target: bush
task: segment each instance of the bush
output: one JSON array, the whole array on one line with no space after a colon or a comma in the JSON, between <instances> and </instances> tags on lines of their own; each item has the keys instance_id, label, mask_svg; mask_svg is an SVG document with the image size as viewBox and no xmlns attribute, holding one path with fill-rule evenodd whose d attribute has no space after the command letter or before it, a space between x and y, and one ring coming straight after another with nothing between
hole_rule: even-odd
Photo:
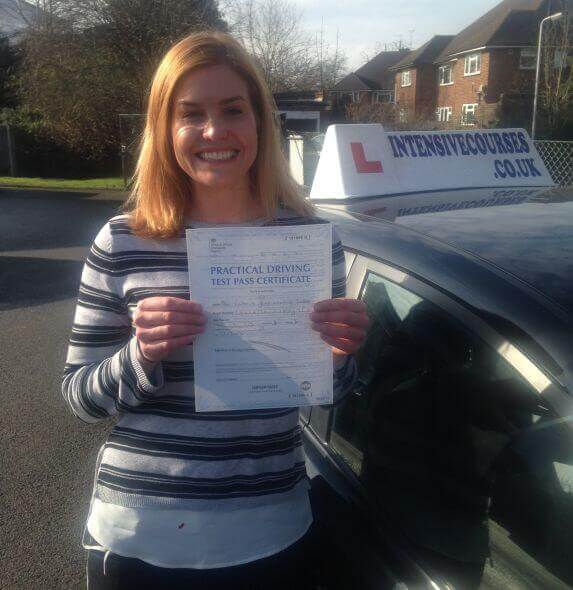
<instances>
[{"instance_id":1,"label":"bush","mask_svg":"<svg viewBox=\"0 0 573 590\"><path fill-rule=\"evenodd\" d=\"M120 175L121 167L118 149L109 149L95 158L64 145L56 139L50 125L39 112L23 108L10 111L4 110L4 120L10 124L13 133L16 153L17 172L18 176L54 178L72 178L116 176Z\"/></svg>"}]
</instances>

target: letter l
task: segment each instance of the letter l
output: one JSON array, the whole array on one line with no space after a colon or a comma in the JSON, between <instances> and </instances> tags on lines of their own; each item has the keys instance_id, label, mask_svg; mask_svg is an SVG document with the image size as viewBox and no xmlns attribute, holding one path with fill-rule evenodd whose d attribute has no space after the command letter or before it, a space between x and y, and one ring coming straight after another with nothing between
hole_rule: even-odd
<instances>
[{"instance_id":1,"label":"letter l","mask_svg":"<svg viewBox=\"0 0 573 590\"><path fill-rule=\"evenodd\" d=\"M358 142L351 142L350 145L355 165L358 173L383 173L383 167L381 161L370 161L366 160L363 143Z\"/></svg>"}]
</instances>

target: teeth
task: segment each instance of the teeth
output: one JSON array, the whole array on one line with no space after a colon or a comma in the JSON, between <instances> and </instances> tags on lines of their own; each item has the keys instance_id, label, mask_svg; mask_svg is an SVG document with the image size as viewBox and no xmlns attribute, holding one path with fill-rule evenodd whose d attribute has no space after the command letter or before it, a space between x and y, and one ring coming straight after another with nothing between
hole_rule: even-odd
<instances>
[{"instance_id":1,"label":"teeth","mask_svg":"<svg viewBox=\"0 0 573 590\"><path fill-rule=\"evenodd\" d=\"M207 152L202 152L197 155L204 160L227 160L237 155L238 152L235 150L228 150L230 151Z\"/></svg>"}]
</instances>

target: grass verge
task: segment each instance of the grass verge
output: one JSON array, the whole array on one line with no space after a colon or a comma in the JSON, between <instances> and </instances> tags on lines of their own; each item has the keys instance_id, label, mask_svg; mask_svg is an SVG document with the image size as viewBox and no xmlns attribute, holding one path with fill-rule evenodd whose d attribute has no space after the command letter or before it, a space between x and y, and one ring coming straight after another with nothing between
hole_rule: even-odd
<instances>
[{"instance_id":1,"label":"grass verge","mask_svg":"<svg viewBox=\"0 0 573 590\"><path fill-rule=\"evenodd\" d=\"M124 190L123 178L118 177L76 180L70 179L57 179L39 178L17 177L0 177L0 186L37 188L56 189L81 189L104 190Z\"/></svg>"}]
</instances>

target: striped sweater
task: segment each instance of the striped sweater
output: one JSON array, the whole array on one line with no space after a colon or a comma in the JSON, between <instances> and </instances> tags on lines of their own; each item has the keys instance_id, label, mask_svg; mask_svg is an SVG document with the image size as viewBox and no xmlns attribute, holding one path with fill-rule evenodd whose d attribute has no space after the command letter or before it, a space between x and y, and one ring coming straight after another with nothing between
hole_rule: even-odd
<instances>
[{"instance_id":1,"label":"striped sweater","mask_svg":"<svg viewBox=\"0 0 573 590\"><path fill-rule=\"evenodd\" d=\"M117 216L110 220L97 235L84 266L62 385L63 395L75 415L86 422L92 423L117 415L118 419L101 451L96 472L95 496L103 501L127 507L167 507L206 509L223 501L235 504L280 500L306 478L298 409L287 408L206 413L195 412L193 392L193 346L173 351L148 377L137 359L135 338L131 319L138 301L151 296L171 296L189 298L187 253L184 233L172 240L147 240L133 235L126 216ZM333 297L345 296L345 267L342 247L333 231ZM356 371L354 361L350 356L344 366L334 372L335 401L352 386ZM263 225L284 225L322 222L315 218L302 218L281 209L278 218Z\"/></svg>"}]
</instances>

